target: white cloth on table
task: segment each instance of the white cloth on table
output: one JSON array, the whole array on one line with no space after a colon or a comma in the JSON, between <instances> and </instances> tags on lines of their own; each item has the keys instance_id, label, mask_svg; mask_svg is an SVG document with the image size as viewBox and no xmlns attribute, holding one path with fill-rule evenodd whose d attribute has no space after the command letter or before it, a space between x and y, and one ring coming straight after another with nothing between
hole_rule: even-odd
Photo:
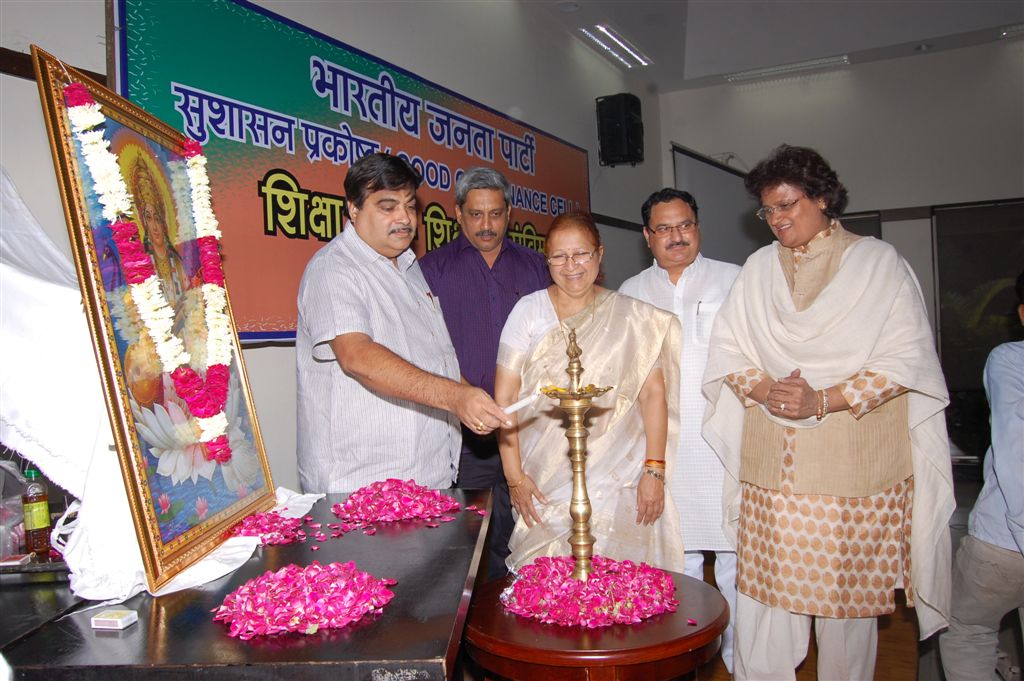
<instances>
[{"instance_id":1,"label":"white cloth on table","mask_svg":"<svg viewBox=\"0 0 1024 681\"><path fill-rule=\"evenodd\" d=\"M2 178L2 227L0 235L0 343L8 360L0 363L0 440L39 467L46 477L78 499L55 526L50 540L59 547L69 568L71 590L81 598L118 603L148 588L146 575L111 430L92 341L83 308L81 292L71 262L53 244L25 206L4 171ZM249 559L259 539L239 536L228 541L163 587L161 594L201 584L234 570ZM72 525L66 520L77 511L77 518Z\"/></svg>"},{"instance_id":2,"label":"white cloth on table","mask_svg":"<svg viewBox=\"0 0 1024 681\"><path fill-rule=\"evenodd\" d=\"M329 342L346 333L362 333L423 371L460 381L459 365L438 303L430 291L411 249L399 255L397 266L366 244L349 222L341 234L314 255L303 274L298 295L298 323L296 343L298 390L298 470L302 488L308 492L350 492L375 481L390 478L412 479L430 488L449 488L457 477L462 432L457 418L446 411L376 394L342 371Z\"/></svg>"},{"instance_id":3,"label":"white cloth on table","mask_svg":"<svg viewBox=\"0 0 1024 681\"><path fill-rule=\"evenodd\" d=\"M53 529L53 544L60 547L69 567L71 590L80 597L99 600L128 598L146 587L145 573L117 457L77 278L70 260L56 248L18 196L12 184L4 172L0 264L0 344L9 360L0 364L0 440L37 466L45 476L80 501L71 503L79 516L69 538L60 536L59 525Z\"/></svg>"}]
</instances>

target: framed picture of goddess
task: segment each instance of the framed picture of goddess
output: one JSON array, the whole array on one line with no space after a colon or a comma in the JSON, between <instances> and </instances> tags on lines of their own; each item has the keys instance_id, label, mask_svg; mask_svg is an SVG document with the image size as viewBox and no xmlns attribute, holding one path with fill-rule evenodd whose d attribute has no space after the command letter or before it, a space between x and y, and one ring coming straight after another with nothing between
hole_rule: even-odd
<instances>
[{"instance_id":1,"label":"framed picture of goddess","mask_svg":"<svg viewBox=\"0 0 1024 681\"><path fill-rule=\"evenodd\" d=\"M240 519L274 504L274 490L240 350L223 273L218 231L201 147L153 117L33 45L32 54L65 215L117 451L150 587L154 591L221 543Z\"/></svg>"}]
</instances>

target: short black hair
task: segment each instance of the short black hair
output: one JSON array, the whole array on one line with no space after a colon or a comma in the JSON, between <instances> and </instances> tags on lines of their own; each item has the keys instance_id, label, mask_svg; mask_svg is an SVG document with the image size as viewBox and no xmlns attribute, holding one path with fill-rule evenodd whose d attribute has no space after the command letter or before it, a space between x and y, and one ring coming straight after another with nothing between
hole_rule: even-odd
<instances>
[{"instance_id":1,"label":"short black hair","mask_svg":"<svg viewBox=\"0 0 1024 681\"><path fill-rule=\"evenodd\" d=\"M367 196L375 191L386 190L397 190L410 188L415 192L421 183L422 177L409 162L400 157L382 153L374 153L361 158L350 166L344 181L347 214L349 204L361 209Z\"/></svg>"},{"instance_id":2,"label":"short black hair","mask_svg":"<svg viewBox=\"0 0 1024 681\"><path fill-rule=\"evenodd\" d=\"M641 209L642 223L645 228L649 227L650 214L653 206L660 203L667 203L677 199L681 200L685 203L692 209L695 218L699 219L699 213L697 203L694 197L689 193L685 191L673 188L666 187L652 193L643 204Z\"/></svg>"},{"instance_id":3,"label":"short black hair","mask_svg":"<svg viewBox=\"0 0 1024 681\"><path fill-rule=\"evenodd\" d=\"M831 218L838 218L844 211L848 203L847 190L839 180L835 172L818 152L813 149L782 144L750 171L745 179L745 188L759 202L763 193L784 183L799 187L810 199L823 199L826 203L824 213Z\"/></svg>"}]
</instances>

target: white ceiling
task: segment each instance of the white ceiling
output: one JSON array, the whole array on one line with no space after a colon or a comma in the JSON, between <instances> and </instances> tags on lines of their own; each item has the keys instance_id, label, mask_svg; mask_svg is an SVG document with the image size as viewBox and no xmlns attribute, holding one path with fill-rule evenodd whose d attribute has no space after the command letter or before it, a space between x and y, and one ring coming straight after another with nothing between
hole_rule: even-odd
<instances>
[{"instance_id":1,"label":"white ceiling","mask_svg":"<svg viewBox=\"0 0 1024 681\"><path fill-rule=\"evenodd\" d=\"M629 75L636 85L652 92L666 92L723 83L724 74L845 54L849 55L852 63L913 56L925 51L952 49L1000 39L1000 29L1024 23L1024 3L1020 0L520 0L524 10L547 22L555 22L579 38L578 27L608 23L653 59L653 66L632 69Z\"/></svg>"}]
</instances>

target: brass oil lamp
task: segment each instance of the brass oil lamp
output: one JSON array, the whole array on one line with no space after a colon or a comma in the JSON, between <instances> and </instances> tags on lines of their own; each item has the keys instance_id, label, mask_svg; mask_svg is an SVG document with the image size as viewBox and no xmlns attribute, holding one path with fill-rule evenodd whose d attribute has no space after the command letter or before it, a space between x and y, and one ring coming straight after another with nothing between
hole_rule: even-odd
<instances>
[{"instance_id":1,"label":"brass oil lamp","mask_svg":"<svg viewBox=\"0 0 1024 681\"><path fill-rule=\"evenodd\" d=\"M594 399L611 390L613 386L597 387L592 384L581 386L581 377L584 371L580 360L581 350L576 341L576 330L572 329L567 340L567 345L569 385L568 389L552 386L541 389L548 397L558 400L559 406L568 415L569 425L565 434L569 442L569 452L573 476L573 486L570 513L573 523L569 541L575 561L572 577L585 582L592 571L592 559L595 540L590 531L590 520L592 509L586 485L586 456L588 431L584 424L584 418Z\"/></svg>"}]
</instances>

